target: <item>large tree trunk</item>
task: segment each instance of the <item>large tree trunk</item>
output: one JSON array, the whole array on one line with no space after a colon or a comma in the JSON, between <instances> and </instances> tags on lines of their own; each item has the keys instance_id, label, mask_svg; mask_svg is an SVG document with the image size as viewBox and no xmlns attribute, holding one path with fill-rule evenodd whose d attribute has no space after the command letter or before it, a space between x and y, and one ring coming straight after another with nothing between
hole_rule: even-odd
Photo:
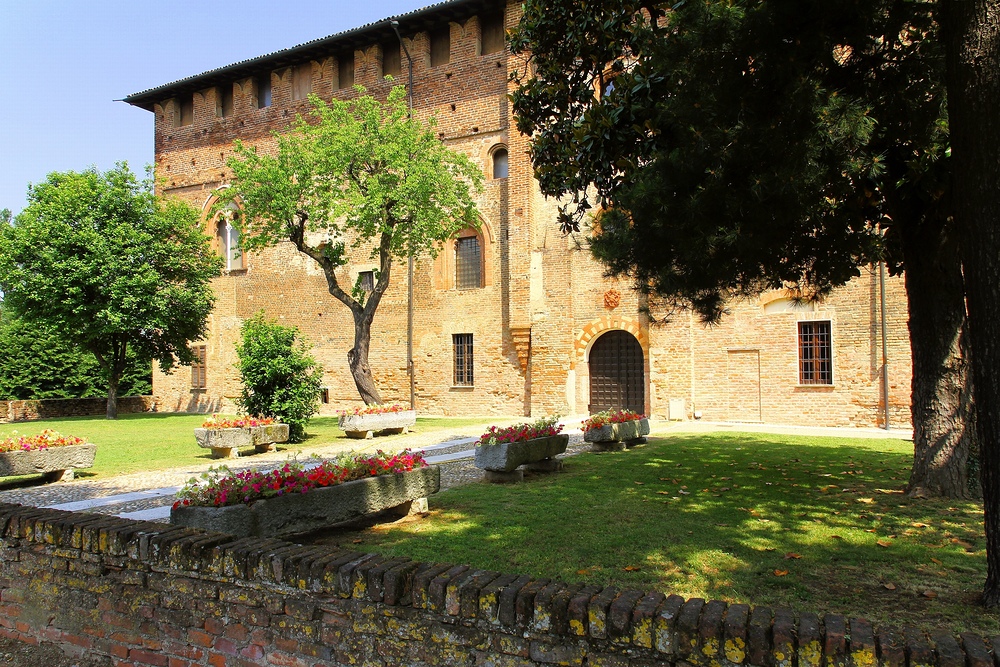
<instances>
[{"instance_id":1,"label":"large tree trunk","mask_svg":"<svg viewBox=\"0 0 1000 667\"><path fill-rule=\"evenodd\" d=\"M364 313L355 313L355 341L354 346L348 353L348 359L350 370L362 400L368 405L381 403L381 398L374 381L368 359L371 331L371 317L366 317Z\"/></svg>"},{"instance_id":2,"label":"large tree trunk","mask_svg":"<svg viewBox=\"0 0 1000 667\"><path fill-rule=\"evenodd\" d=\"M948 103L954 179L955 217L962 234L962 258L965 277L971 351L976 397L977 432L980 454L987 554L987 571L983 601L988 606L1000 606L1000 373L1000 254L1000 125L995 120L1000 117L1000 7L995 0L942 0L942 28L946 47Z\"/></svg>"},{"instance_id":3,"label":"large tree trunk","mask_svg":"<svg viewBox=\"0 0 1000 667\"><path fill-rule=\"evenodd\" d=\"M962 341L966 320L963 279L957 239L942 225L926 219L919 223L900 226L906 268L905 273L912 361L911 414L914 430L914 461L906 492L912 497L943 496L953 498L969 498L968 456L973 438L973 408L971 376Z\"/></svg>"}]
</instances>

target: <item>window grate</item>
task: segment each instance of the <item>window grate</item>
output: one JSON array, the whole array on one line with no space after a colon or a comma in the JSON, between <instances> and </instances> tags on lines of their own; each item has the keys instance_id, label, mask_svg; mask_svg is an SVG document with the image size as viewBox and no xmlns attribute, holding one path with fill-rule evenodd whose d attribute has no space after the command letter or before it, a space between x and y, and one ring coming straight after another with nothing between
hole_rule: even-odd
<instances>
[{"instance_id":1,"label":"window grate","mask_svg":"<svg viewBox=\"0 0 1000 667\"><path fill-rule=\"evenodd\" d=\"M456 273L456 288L461 289L472 289L481 287L481 277L482 271L480 246L478 237L464 237L456 239L455 246L456 259L455 263Z\"/></svg>"},{"instance_id":2,"label":"window grate","mask_svg":"<svg viewBox=\"0 0 1000 667\"><path fill-rule=\"evenodd\" d=\"M799 369L799 383L805 385L828 385L833 383L832 372L832 366L831 321L808 321L798 323Z\"/></svg>"},{"instance_id":3,"label":"window grate","mask_svg":"<svg viewBox=\"0 0 1000 667\"><path fill-rule=\"evenodd\" d=\"M454 386L473 386L474 382L473 365L473 334L453 334L454 362Z\"/></svg>"}]
</instances>

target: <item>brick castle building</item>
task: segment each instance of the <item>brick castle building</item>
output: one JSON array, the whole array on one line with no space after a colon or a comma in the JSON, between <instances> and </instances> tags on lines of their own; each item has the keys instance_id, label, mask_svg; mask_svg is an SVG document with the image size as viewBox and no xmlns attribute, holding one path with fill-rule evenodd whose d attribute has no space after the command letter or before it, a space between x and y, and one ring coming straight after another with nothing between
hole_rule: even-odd
<instances>
[{"instance_id":1,"label":"brick castle building","mask_svg":"<svg viewBox=\"0 0 1000 667\"><path fill-rule=\"evenodd\" d=\"M325 99L352 97L354 83L383 99L389 90L386 74L405 84L412 64L414 113L423 120L436 115L441 141L480 164L487 181L478 199L482 228L459 233L436 258L417 258L413 278L412 378L417 409L426 414L475 415L581 414L620 405L662 418L823 425L882 426L908 425L911 369L904 287L901 278L886 278L883 293L878 267L864 267L859 277L818 304L799 305L782 292L766 293L755 301L734 303L721 325L709 328L685 313L658 324L659 315L629 284L608 279L574 237L561 235L556 222L556 203L541 196L532 174L527 139L516 132L507 98L510 74L524 65L505 50L504 34L519 21L520 3L501 0L451 0L386 20L208 72L129 96L125 101L154 113L156 174L162 194L180 197L205 211L205 226L226 261L226 272L214 282L217 299L207 338L196 346L200 363L167 374L154 370L153 391L160 410L231 411L240 390L234 349L242 322L262 309L270 319L298 327L324 369L323 414L360 402L345 358L354 341L350 311L328 293L322 270L288 243L260 252L241 254L238 233L221 217L209 217L214 191L227 183L226 161L237 138L265 149L274 143L270 132L285 129L297 113L308 113L310 91ZM407 266L398 262L374 321L370 361L383 400L406 402L410 399ZM364 254L337 274L342 285L365 281L376 267ZM883 400L883 331L888 372L888 411Z\"/></svg>"}]
</instances>

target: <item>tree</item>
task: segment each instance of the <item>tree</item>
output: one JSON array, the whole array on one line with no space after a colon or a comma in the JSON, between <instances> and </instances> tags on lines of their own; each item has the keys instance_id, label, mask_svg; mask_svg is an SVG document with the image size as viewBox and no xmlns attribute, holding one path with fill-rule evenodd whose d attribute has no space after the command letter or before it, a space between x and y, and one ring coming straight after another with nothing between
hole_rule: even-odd
<instances>
[{"instance_id":1,"label":"tree","mask_svg":"<svg viewBox=\"0 0 1000 667\"><path fill-rule=\"evenodd\" d=\"M595 203L602 208L590 248L612 275L633 277L638 287L676 306L691 307L709 322L722 317L728 299L752 296L770 288L795 287L804 298L817 298L859 274L859 264L884 260L893 272L905 271L913 368L911 412L915 430L914 464L908 489L912 495L969 495L968 453L974 446L971 383L964 349L965 302L957 233L953 225L943 48L938 37L938 4L891 0L857 3L844 0L690 1L677 3L668 13L643 0L618 0L582 5L571 0L528 0L520 27L512 37L512 50L530 58L534 78L524 77L512 97L519 130L533 136L532 160L544 194L574 198L563 210L562 228L572 232Z\"/></svg>"},{"instance_id":2,"label":"tree","mask_svg":"<svg viewBox=\"0 0 1000 667\"><path fill-rule=\"evenodd\" d=\"M1000 606L1000 383L995 372L1000 366L1000 325L997 320L1000 303L1000 199L1000 129L996 123L1000 110L1000 10L994 0L941 0L942 22L947 64L947 84L954 153L954 187L955 217L961 233L963 269L966 277L968 312L977 412L976 429L981 448L982 481L987 549L987 575L984 591L984 604L993 607Z\"/></svg>"},{"instance_id":3,"label":"tree","mask_svg":"<svg viewBox=\"0 0 1000 667\"><path fill-rule=\"evenodd\" d=\"M157 359L164 368L194 360L187 343L203 337L213 298L209 281L220 273L221 260L212 252L209 238L202 232L197 210L179 201L161 199L154 194L150 182L139 182L124 163L111 170L53 173L44 182L28 187L28 206L0 231L0 283L6 303L26 322L55 328L66 340L93 354L107 378L107 418L116 419L118 389L132 353L145 364Z\"/></svg>"},{"instance_id":4,"label":"tree","mask_svg":"<svg viewBox=\"0 0 1000 667\"><path fill-rule=\"evenodd\" d=\"M97 397L107 393L107 379L94 357L63 338L60 331L43 323L30 324L19 318L0 302L0 400L17 400L59 398L82 398ZM128 363L119 384L119 395L143 395L151 392L151 367L149 363L138 360L130 349Z\"/></svg>"},{"instance_id":5,"label":"tree","mask_svg":"<svg viewBox=\"0 0 1000 667\"><path fill-rule=\"evenodd\" d=\"M234 202L242 209L239 221L244 249L254 250L288 241L322 268L327 281L329 293L351 310L354 323L354 345L347 355L350 369L361 398L368 404L381 402L368 361L372 320L389 284L393 259L436 252L437 245L467 227L478 227L478 213L469 191L481 187L482 175L466 157L448 149L433 135L433 120L428 126L407 115L405 88L395 87L384 104L365 94L359 85L357 99L327 103L310 95L313 108L309 118L298 117L288 133L276 134L276 154L270 156L237 141L233 157L226 162L234 173L230 187L219 191L219 208ZM372 244L371 256L379 261L374 288L368 295L341 284L336 271L348 263L348 249L356 249Z\"/></svg>"},{"instance_id":6,"label":"tree","mask_svg":"<svg viewBox=\"0 0 1000 667\"><path fill-rule=\"evenodd\" d=\"M243 389L238 402L240 408L251 416L275 418L289 425L289 442L302 442L306 424L317 411L322 379L322 370L309 352L305 342L297 341L298 329L267 321L262 312L244 322L241 329L242 341L236 349Z\"/></svg>"}]
</instances>

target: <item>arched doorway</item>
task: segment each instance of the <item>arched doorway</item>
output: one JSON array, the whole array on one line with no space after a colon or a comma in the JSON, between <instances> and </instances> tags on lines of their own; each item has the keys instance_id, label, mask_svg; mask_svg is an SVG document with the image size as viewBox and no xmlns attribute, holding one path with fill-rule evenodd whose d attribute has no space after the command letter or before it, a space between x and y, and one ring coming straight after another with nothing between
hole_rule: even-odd
<instances>
[{"instance_id":1,"label":"arched doorway","mask_svg":"<svg viewBox=\"0 0 1000 667\"><path fill-rule=\"evenodd\" d=\"M631 333L621 330L611 330L599 337L593 345L589 356L590 400L589 410L591 414L614 408L624 408L639 413L645 413L644 389L645 385L643 351L639 342Z\"/></svg>"}]
</instances>

